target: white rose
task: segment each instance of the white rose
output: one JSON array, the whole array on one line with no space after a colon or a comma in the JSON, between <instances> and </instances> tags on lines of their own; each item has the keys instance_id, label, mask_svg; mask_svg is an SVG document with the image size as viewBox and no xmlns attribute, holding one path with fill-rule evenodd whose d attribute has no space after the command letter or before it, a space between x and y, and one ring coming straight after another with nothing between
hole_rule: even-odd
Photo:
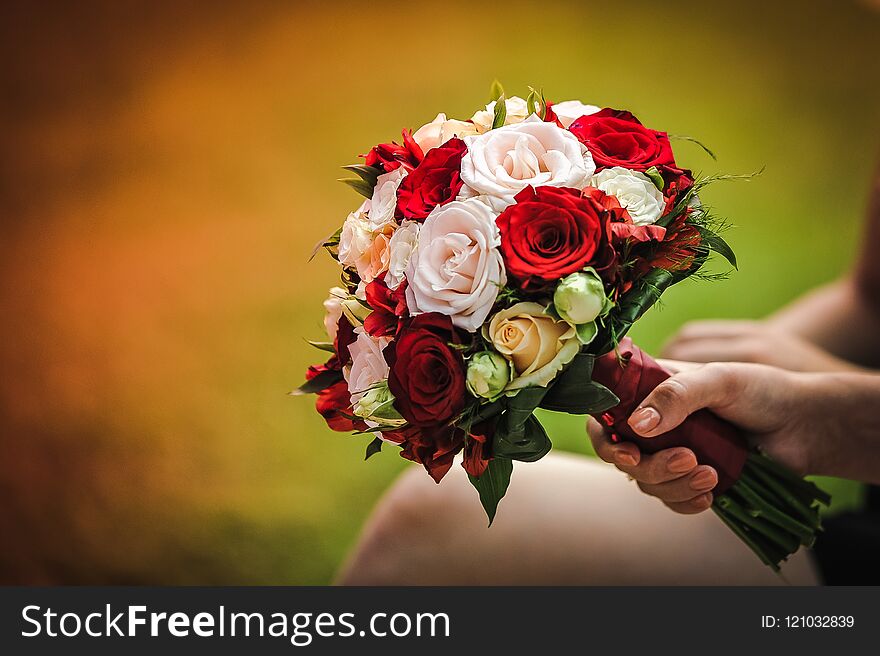
<instances>
[{"instance_id":1,"label":"white rose","mask_svg":"<svg viewBox=\"0 0 880 656\"><path fill-rule=\"evenodd\" d=\"M417 249L420 225L417 221L403 221L391 238L389 244L389 262L385 282L389 289L396 290L405 278L405 273L413 253Z\"/></svg>"},{"instance_id":2,"label":"white rose","mask_svg":"<svg viewBox=\"0 0 880 656\"><path fill-rule=\"evenodd\" d=\"M553 124L533 116L521 123L496 129L481 135L464 138L468 151L462 159L461 177L465 184L479 194L484 195L495 210L500 211L514 202L514 196L527 186L547 186L584 188L595 170L592 156L573 134Z\"/></svg>"},{"instance_id":3,"label":"white rose","mask_svg":"<svg viewBox=\"0 0 880 656\"><path fill-rule=\"evenodd\" d=\"M394 222L397 202L397 190L406 174L405 167L401 166L390 172L379 175L374 190L368 215L368 221L372 231L377 231Z\"/></svg>"},{"instance_id":4,"label":"white rose","mask_svg":"<svg viewBox=\"0 0 880 656\"><path fill-rule=\"evenodd\" d=\"M344 223L342 228L338 250L339 261L345 266L356 269L359 276L364 283L369 283L387 269L389 256L388 247L393 229L393 224L388 224L379 231L373 230L368 217L368 213L371 208L371 200L366 200L357 211L351 213Z\"/></svg>"},{"instance_id":5,"label":"white rose","mask_svg":"<svg viewBox=\"0 0 880 656\"><path fill-rule=\"evenodd\" d=\"M496 350L510 361L514 370L514 379L506 386L506 392L533 386L547 386L564 366L574 358L581 346L574 327L545 313L543 305L532 302L520 302L497 313L483 330L484 337L492 343Z\"/></svg>"},{"instance_id":6,"label":"white rose","mask_svg":"<svg viewBox=\"0 0 880 656\"><path fill-rule=\"evenodd\" d=\"M329 290L329 297L324 301L323 306L325 310L324 324L327 334L331 341L335 341L338 327L338 322L343 313L343 303L349 296L347 291L339 287L334 287Z\"/></svg>"},{"instance_id":7,"label":"white rose","mask_svg":"<svg viewBox=\"0 0 880 656\"><path fill-rule=\"evenodd\" d=\"M450 316L454 325L471 332L476 331L486 319L501 287L506 283L506 275L499 250L500 236L492 209L479 199L471 199L463 201L454 201L436 208L429 214L421 228L419 236L419 246L412 255L406 275L409 284L406 290L407 305L411 314L437 312Z\"/></svg>"},{"instance_id":8,"label":"white rose","mask_svg":"<svg viewBox=\"0 0 880 656\"><path fill-rule=\"evenodd\" d=\"M505 100L506 117L503 125L510 125L519 123L525 120L529 114L526 100L516 95ZM477 132L482 133L491 130L494 120L496 101L491 101L484 110L480 110L475 113L471 119L472 123L476 128Z\"/></svg>"},{"instance_id":9,"label":"white rose","mask_svg":"<svg viewBox=\"0 0 880 656\"><path fill-rule=\"evenodd\" d=\"M389 367L385 360L382 351L391 342L391 337L383 337L375 338L366 333L361 325L353 329L357 336L354 342L348 346L352 359L351 364L343 369L343 373L351 395L351 401L353 405L357 404L367 391L388 378Z\"/></svg>"},{"instance_id":10,"label":"white rose","mask_svg":"<svg viewBox=\"0 0 880 656\"><path fill-rule=\"evenodd\" d=\"M567 128L576 120L583 116L593 114L601 110L598 106L588 105L576 100L570 100L552 104L552 110L556 115L562 125Z\"/></svg>"},{"instance_id":11,"label":"white rose","mask_svg":"<svg viewBox=\"0 0 880 656\"><path fill-rule=\"evenodd\" d=\"M473 123L452 119L448 119L444 113L439 113L432 122L422 126L413 134L413 138L424 153L445 143L453 137L461 138L478 133L478 129Z\"/></svg>"},{"instance_id":12,"label":"white rose","mask_svg":"<svg viewBox=\"0 0 880 656\"><path fill-rule=\"evenodd\" d=\"M603 170L592 177L591 184L605 193L616 197L620 203L628 211L635 225L649 225L655 223L661 216L665 207L665 201L664 196L648 176L642 173L621 167L611 167Z\"/></svg>"}]
</instances>

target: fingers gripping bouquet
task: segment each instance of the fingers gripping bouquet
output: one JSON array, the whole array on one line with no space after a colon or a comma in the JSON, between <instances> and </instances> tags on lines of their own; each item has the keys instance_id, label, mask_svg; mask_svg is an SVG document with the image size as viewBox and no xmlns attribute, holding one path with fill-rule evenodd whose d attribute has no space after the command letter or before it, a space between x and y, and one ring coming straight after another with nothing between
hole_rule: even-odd
<instances>
[{"instance_id":1,"label":"fingers gripping bouquet","mask_svg":"<svg viewBox=\"0 0 880 656\"><path fill-rule=\"evenodd\" d=\"M465 122L441 115L414 133L403 131L402 143L382 143L367 152L365 164L345 167L357 176L344 181L367 198L323 245L342 266L342 286L333 288L325 306L329 342L313 344L332 353L327 362L310 368L300 392L317 393L317 409L332 429L374 436L366 451L368 458L386 444L399 448L402 457L421 464L438 484L459 455L491 522L509 484L514 461L534 462L548 453L552 442L533 412L538 408L597 417L619 439L637 442L646 452L682 444L720 472L713 509L767 564L775 567L802 544L811 544L819 525L816 501L828 502L824 493L749 447L733 427L704 410L661 437L643 440L630 430L625 420L652 389L670 374L624 336L632 324L673 284L698 273L712 250L735 265L734 254L717 232L719 224L698 200L698 191L715 178L697 179L676 164L667 134L647 128L632 113L569 101L552 104L533 90L527 99L505 96L496 83L493 101Z\"/></svg>"}]
</instances>

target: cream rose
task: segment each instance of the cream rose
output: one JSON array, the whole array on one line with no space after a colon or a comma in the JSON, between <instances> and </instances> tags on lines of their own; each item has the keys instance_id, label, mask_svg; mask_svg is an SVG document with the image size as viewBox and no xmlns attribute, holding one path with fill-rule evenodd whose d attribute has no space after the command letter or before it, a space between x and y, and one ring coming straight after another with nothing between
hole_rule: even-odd
<instances>
[{"instance_id":1,"label":"cream rose","mask_svg":"<svg viewBox=\"0 0 880 656\"><path fill-rule=\"evenodd\" d=\"M515 375L506 388L506 392L534 386L547 386L564 366L574 358L581 346L574 327L545 313L542 305L532 302L521 302L497 313L483 330L484 337L493 344L494 348L512 363Z\"/></svg>"},{"instance_id":2,"label":"cream rose","mask_svg":"<svg viewBox=\"0 0 880 656\"><path fill-rule=\"evenodd\" d=\"M533 116L521 123L496 129L481 135L464 138L469 152L462 159L461 177L465 184L478 194L483 195L496 211L501 211L514 202L514 196L527 186L547 186L585 188L595 170L593 159L588 150L568 131Z\"/></svg>"},{"instance_id":3,"label":"cream rose","mask_svg":"<svg viewBox=\"0 0 880 656\"><path fill-rule=\"evenodd\" d=\"M352 359L351 364L343 369L343 375L348 384L352 404L356 405L368 390L388 379L389 367L383 356L383 350L391 341L391 337L383 337L375 338L366 333L361 325L354 329L356 340L348 346Z\"/></svg>"},{"instance_id":4,"label":"cream rose","mask_svg":"<svg viewBox=\"0 0 880 656\"><path fill-rule=\"evenodd\" d=\"M413 138L424 153L445 143L453 137L462 138L466 136L478 134L478 129L473 123L452 119L448 119L444 113L439 113L432 122L422 126L413 134Z\"/></svg>"},{"instance_id":5,"label":"cream rose","mask_svg":"<svg viewBox=\"0 0 880 656\"><path fill-rule=\"evenodd\" d=\"M344 223L342 228L338 250L339 261L344 265L355 269L363 282L369 283L387 269L390 255L389 250L389 244L393 229L393 224L388 224L379 231L373 231L368 216L371 206L371 200L366 200L359 209L351 213Z\"/></svg>"},{"instance_id":6,"label":"cream rose","mask_svg":"<svg viewBox=\"0 0 880 656\"><path fill-rule=\"evenodd\" d=\"M397 190L406 174L405 168L401 166L390 172L379 175L374 189L369 211L367 215L371 231L380 231L387 226L394 223L397 200Z\"/></svg>"},{"instance_id":7,"label":"cream rose","mask_svg":"<svg viewBox=\"0 0 880 656\"><path fill-rule=\"evenodd\" d=\"M417 249L420 225L417 221L403 221L391 237L389 244L389 262L385 282L389 289L396 290L405 278L405 273L413 253Z\"/></svg>"},{"instance_id":8,"label":"cream rose","mask_svg":"<svg viewBox=\"0 0 880 656\"><path fill-rule=\"evenodd\" d=\"M516 95L505 100L506 117L503 125L511 125L520 123L526 119L529 115L527 101ZM494 121L496 101L491 101L484 110L479 110L472 116L471 121L475 127L477 132L482 133L491 130Z\"/></svg>"},{"instance_id":9,"label":"cream rose","mask_svg":"<svg viewBox=\"0 0 880 656\"><path fill-rule=\"evenodd\" d=\"M635 225L649 225L655 223L661 216L665 207L665 201L664 196L648 176L640 172L631 170L621 167L612 167L603 170L592 177L591 185L610 195L615 196L622 206L626 208Z\"/></svg>"},{"instance_id":10,"label":"cream rose","mask_svg":"<svg viewBox=\"0 0 880 656\"><path fill-rule=\"evenodd\" d=\"M601 110L598 106L588 105L576 100L570 100L552 104L552 110L556 115L563 127L568 128L574 121L583 116L593 114Z\"/></svg>"},{"instance_id":11,"label":"cream rose","mask_svg":"<svg viewBox=\"0 0 880 656\"><path fill-rule=\"evenodd\" d=\"M437 312L450 316L454 325L471 332L476 331L486 319L501 287L506 283L506 275L499 250L500 236L492 209L479 199L470 199L463 201L454 201L436 208L429 214L420 230L418 248L413 252L406 274L408 285L406 289L407 306L411 314Z\"/></svg>"}]
</instances>

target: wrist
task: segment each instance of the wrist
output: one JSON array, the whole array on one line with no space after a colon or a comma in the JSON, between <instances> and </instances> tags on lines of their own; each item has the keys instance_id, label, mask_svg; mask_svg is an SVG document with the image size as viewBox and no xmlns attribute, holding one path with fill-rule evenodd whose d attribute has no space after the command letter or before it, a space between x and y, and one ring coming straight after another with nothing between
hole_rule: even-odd
<instances>
[{"instance_id":1,"label":"wrist","mask_svg":"<svg viewBox=\"0 0 880 656\"><path fill-rule=\"evenodd\" d=\"M805 446L808 456L810 474L829 475L870 482L878 476L875 466L880 448L880 432L876 418L876 408L880 399L880 376L856 373L804 374L802 382L804 388Z\"/></svg>"},{"instance_id":2,"label":"wrist","mask_svg":"<svg viewBox=\"0 0 880 656\"><path fill-rule=\"evenodd\" d=\"M800 425L801 442L805 458L804 474L821 475L839 475L845 450L844 438L846 431L845 422L841 420L841 409L846 405L844 386L837 379L844 376L828 373L795 374L795 397L800 399L799 407L795 409Z\"/></svg>"}]
</instances>

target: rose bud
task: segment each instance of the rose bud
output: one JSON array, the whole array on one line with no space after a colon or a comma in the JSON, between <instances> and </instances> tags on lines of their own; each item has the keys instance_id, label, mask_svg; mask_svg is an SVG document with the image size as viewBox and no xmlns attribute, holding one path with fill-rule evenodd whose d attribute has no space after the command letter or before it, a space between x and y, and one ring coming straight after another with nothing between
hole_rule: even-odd
<instances>
[{"instance_id":1,"label":"rose bud","mask_svg":"<svg viewBox=\"0 0 880 656\"><path fill-rule=\"evenodd\" d=\"M381 424L390 425L399 425L405 422L393 405L395 399L388 387L387 382L382 382L368 389L353 406L353 414L365 419L375 421Z\"/></svg>"},{"instance_id":2,"label":"rose bud","mask_svg":"<svg viewBox=\"0 0 880 656\"><path fill-rule=\"evenodd\" d=\"M483 351L476 354L469 360L466 375L466 385L469 391L475 396L493 400L502 393L511 379L511 369L507 360L500 354L490 351Z\"/></svg>"},{"instance_id":3,"label":"rose bud","mask_svg":"<svg viewBox=\"0 0 880 656\"><path fill-rule=\"evenodd\" d=\"M553 300L555 308L560 317L568 323L576 326L593 322L599 317L607 314L611 307L611 303L605 294L603 282L593 270L589 269L584 271L572 273L561 280L554 293Z\"/></svg>"}]
</instances>

